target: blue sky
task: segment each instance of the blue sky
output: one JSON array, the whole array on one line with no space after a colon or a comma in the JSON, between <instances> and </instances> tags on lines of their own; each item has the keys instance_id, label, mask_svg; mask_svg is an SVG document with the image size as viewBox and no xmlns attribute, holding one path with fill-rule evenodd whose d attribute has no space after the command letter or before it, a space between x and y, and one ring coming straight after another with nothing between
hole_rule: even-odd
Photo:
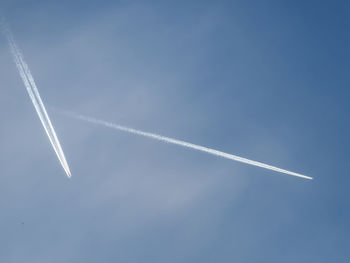
<instances>
[{"instance_id":1,"label":"blue sky","mask_svg":"<svg viewBox=\"0 0 350 263\"><path fill-rule=\"evenodd\" d=\"M350 5L345 1L173 1L3 1L0 5L1 14L5 16L33 74L44 101L48 105L188 141L270 164L314 177L313 181L304 180L124 133L78 121L49 111L72 171L72 180L67 179L41 126L16 69L4 36L0 40L0 84L2 91L0 98L1 141L0 160L0 262L311 262L349 262L349 194L349 88Z\"/></svg>"}]
</instances>

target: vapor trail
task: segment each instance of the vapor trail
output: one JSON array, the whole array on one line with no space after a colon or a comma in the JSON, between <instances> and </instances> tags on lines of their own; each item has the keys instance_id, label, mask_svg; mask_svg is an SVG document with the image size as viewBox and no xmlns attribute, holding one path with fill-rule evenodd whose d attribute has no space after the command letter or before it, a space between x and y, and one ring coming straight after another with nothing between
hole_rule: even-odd
<instances>
[{"instance_id":1,"label":"vapor trail","mask_svg":"<svg viewBox=\"0 0 350 263\"><path fill-rule=\"evenodd\" d=\"M146 132L123 126L112 123L106 121L100 120L66 111L62 111L56 110L68 116L88 122L95 124L102 125L114 129L138 135L169 143L178 145L192 149L204 152L221 157L248 164L271 170L278 172L310 180L314 178L286 170L273 166L244 158L231 154L220 151L202 146L179 140L175 139L152 133Z\"/></svg>"},{"instance_id":2,"label":"vapor trail","mask_svg":"<svg viewBox=\"0 0 350 263\"><path fill-rule=\"evenodd\" d=\"M47 134L57 156L60 162L68 177L71 177L71 173L67 162L61 146L47 112L43 103L40 95L28 66L24 59L22 54L17 46L9 29L5 26L3 21L2 26L2 30L6 36L8 41L13 58L31 100L33 104L43 126Z\"/></svg>"}]
</instances>

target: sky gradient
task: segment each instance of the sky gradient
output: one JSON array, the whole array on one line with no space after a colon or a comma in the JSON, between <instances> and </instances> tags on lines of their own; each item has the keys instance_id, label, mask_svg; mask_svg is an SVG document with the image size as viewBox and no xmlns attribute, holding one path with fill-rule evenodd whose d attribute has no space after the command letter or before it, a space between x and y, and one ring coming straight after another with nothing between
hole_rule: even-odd
<instances>
[{"instance_id":1,"label":"sky gradient","mask_svg":"<svg viewBox=\"0 0 350 263\"><path fill-rule=\"evenodd\" d=\"M14 64L5 37L0 37L0 118L2 125L0 131L0 262L276 262L349 262L350 211L349 180L350 161L349 125L350 16L350 4L346 1L217 1L68 1L4 1L0 2L0 15L5 16L30 68L61 143L72 173L72 180L67 179L44 132ZM57 113L50 106L213 148L314 177L312 182L175 146L89 124Z\"/></svg>"}]
</instances>

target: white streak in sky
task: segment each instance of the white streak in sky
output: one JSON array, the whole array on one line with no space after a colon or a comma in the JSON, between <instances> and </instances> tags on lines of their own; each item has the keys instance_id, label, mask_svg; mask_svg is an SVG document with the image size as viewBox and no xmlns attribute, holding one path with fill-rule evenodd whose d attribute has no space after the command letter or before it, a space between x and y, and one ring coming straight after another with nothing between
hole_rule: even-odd
<instances>
[{"instance_id":1,"label":"white streak in sky","mask_svg":"<svg viewBox=\"0 0 350 263\"><path fill-rule=\"evenodd\" d=\"M192 149L204 152L221 157L248 164L271 170L278 172L310 180L314 178L286 170L273 166L244 158L231 154L220 151L202 146L179 140L175 139L152 133L146 132L123 126L118 125L113 123L88 117L65 111L58 111L71 117L75 118L95 124L102 125L114 129L138 135L169 143L178 145Z\"/></svg>"},{"instance_id":2,"label":"white streak in sky","mask_svg":"<svg viewBox=\"0 0 350 263\"><path fill-rule=\"evenodd\" d=\"M3 23L2 28L7 38L13 57L15 63L32 102L34 106L42 124L48 136L51 143L60 162L68 177L71 177L71 173L67 162L61 146L53 126L48 115L44 105L31 73L27 65L21 52L17 46L9 29Z\"/></svg>"}]
</instances>

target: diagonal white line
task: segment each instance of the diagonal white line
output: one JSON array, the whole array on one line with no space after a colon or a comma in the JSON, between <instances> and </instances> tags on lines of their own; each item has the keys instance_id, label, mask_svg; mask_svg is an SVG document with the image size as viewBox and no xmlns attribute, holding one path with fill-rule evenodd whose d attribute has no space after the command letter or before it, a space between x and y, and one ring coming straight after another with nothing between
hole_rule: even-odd
<instances>
[{"instance_id":1,"label":"diagonal white line","mask_svg":"<svg viewBox=\"0 0 350 263\"><path fill-rule=\"evenodd\" d=\"M9 29L2 25L4 32L6 36L16 65L26 89L39 117L42 124L58 158L68 177L71 177L71 173L63 151L52 124L46 110L39 93L35 83L32 75L29 70L28 66L25 61L22 54L17 46Z\"/></svg>"},{"instance_id":2,"label":"diagonal white line","mask_svg":"<svg viewBox=\"0 0 350 263\"><path fill-rule=\"evenodd\" d=\"M56 110L68 116L98 125L102 125L106 127L130 133L150 138L168 143L175 144L184 147L218 156L224 158L236 161L263 168L275 171L281 173L290 175L310 180L314 178L302 174L290 171L260 162L255 161L238 156L213 149L184 141L160 135L131 128L105 121L77 114L71 112L63 111Z\"/></svg>"}]
</instances>

